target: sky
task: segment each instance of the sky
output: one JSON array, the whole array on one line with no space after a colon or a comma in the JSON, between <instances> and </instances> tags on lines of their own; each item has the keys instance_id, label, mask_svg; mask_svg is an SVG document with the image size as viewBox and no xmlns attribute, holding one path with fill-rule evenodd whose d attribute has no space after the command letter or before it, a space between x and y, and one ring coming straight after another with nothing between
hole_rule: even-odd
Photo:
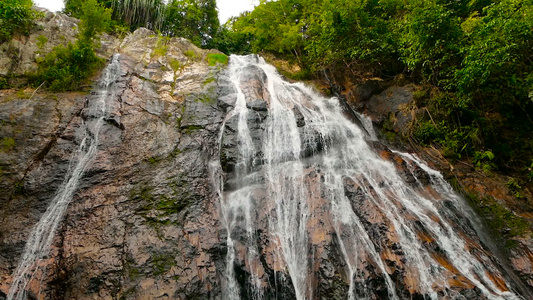
<instances>
[{"instance_id":1,"label":"sky","mask_svg":"<svg viewBox=\"0 0 533 300\"><path fill-rule=\"evenodd\" d=\"M219 19L222 24L226 22L231 16L238 16L242 11L252 10L255 5L260 1L257 0L217 0L217 4L219 11ZM60 11L64 5L63 0L33 0L36 5L41 7L45 7L51 11Z\"/></svg>"}]
</instances>

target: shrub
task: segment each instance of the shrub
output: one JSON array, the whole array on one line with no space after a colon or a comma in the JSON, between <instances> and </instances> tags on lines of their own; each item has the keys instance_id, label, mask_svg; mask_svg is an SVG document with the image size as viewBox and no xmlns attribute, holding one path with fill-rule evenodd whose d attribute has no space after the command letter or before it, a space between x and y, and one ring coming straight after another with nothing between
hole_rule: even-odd
<instances>
[{"instance_id":1,"label":"shrub","mask_svg":"<svg viewBox=\"0 0 533 300\"><path fill-rule=\"evenodd\" d=\"M39 62L39 67L35 80L37 85L41 82L46 81L50 90L55 91L75 90L89 78L98 68L102 66L102 60L96 56L93 50L89 45L80 43L73 44L69 43L66 47L62 45L57 46L41 60Z\"/></svg>"},{"instance_id":2,"label":"shrub","mask_svg":"<svg viewBox=\"0 0 533 300\"><path fill-rule=\"evenodd\" d=\"M46 81L52 91L74 90L78 88L103 65L103 60L97 57L93 49L97 40L97 34L108 28L111 15L111 10L105 8L102 4L98 4L96 0L88 0L82 3L83 12L81 16L80 31L78 39L75 44L69 43L66 47L62 45L56 46L42 59L37 62L39 64L37 73L34 77L34 83L39 84Z\"/></svg>"},{"instance_id":3,"label":"shrub","mask_svg":"<svg viewBox=\"0 0 533 300\"><path fill-rule=\"evenodd\" d=\"M207 56L207 59L209 66L215 66L217 63L224 64L224 65L228 63L228 56L224 54L213 53L209 53Z\"/></svg>"},{"instance_id":4,"label":"shrub","mask_svg":"<svg viewBox=\"0 0 533 300\"><path fill-rule=\"evenodd\" d=\"M43 35L39 35L36 39L37 40L36 44L39 49L43 49L47 42L48 42L48 38L47 37Z\"/></svg>"},{"instance_id":5,"label":"shrub","mask_svg":"<svg viewBox=\"0 0 533 300\"><path fill-rule=\"evenodd\" d=\"M479 168L486 172L496 169L496 166L492 161L495 157L493 153L490 151L476 151L474 152L473 163L477 169L478 168Z\"/></svg>"},{"instance_id":6,"label":"shrub","mask_svg":"<svg viewBox=\"0 0 533 300\"><path fill-rule=\"evenodd\" d=\"M438 139L442 137L442 134L438 128L431 122L427 121L425 122L421 122L417 128L415 130L414 135L418 140L420 142L427 145L428 144L432 141Z\"/></svg>"},{"instance_id":7,"label":"shrub","mask_svg":"<svg viewBox=\"0 0 533 300\"><path fill-rule=\"evenodd\" d=\"M42 14L31 9L33 4L31 0L2 0L0 3L0 43L2 43L10 40L14 33L28 35L34 24L33 21Z\"/></svg>"}]
</instances>

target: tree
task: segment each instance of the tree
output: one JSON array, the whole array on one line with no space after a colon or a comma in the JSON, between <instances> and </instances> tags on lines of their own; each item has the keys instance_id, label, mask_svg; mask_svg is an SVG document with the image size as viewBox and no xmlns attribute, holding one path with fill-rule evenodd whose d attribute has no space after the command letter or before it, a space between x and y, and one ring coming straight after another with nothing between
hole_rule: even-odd
<instances>
[{"instance_id":1,"label":"tree","mask_svg":"<svg viewBox=\"0 0 533 300\"><path fill-rule=\"evenodd\" d=\"M113 18L114 20L123 22L129 26L132 31L140 27L145 27L154 30L160 30L164 20L164 15L165 5L162 0L112 0L112 7L114 11Z\"/></svg>"},{"instance_id":2,"label":"tree","mask_svg":"<svg viewBox=\"0 0 533 300\"><path fill-rule=\"evenodd\" d=\"M199 46L208 46L216 34L220 26L218 18L218 13L216 9L216 0L173 0L167 4L164 13L164 19L161 30L164 35L173 36L178 36L186 38L190 40L195 44Z\"/></svg>"}]
</instances>

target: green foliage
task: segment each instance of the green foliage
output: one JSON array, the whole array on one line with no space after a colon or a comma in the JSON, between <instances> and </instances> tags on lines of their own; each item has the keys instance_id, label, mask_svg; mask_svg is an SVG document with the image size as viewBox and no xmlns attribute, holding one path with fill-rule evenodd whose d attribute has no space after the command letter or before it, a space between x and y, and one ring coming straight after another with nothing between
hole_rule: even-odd
<instances>
[{"instance_id":1,"label":"green foliage","mask_svg":"<svg viewBox=\"0 0 533 300\"><path fill-rule=\"evenodd\" d=\"M164 56L166 55L168 48L168 43L169 39L168 37L158 36L154 50L152 54L152 58L154 58Z\"/></svg>"},{"instance_id":2,"label":"green foliage","mask_svg":"<svg viewBox=\"0 0 533 300\"><path fill-rule=\"evenodd\" d=\"M187 58L191 60L195 60L197 57L196 53L192 50L188 50L184 52L184 54Z\"/></svg>"},{"instance_id":3,"label":"green foliage","mask_svg":"<svg viewBox=\"0 0 533 300\"><path fill-rule=\"evenodd\" d=\"M0 76L0 90L2 89L6 89L10 87L10 85L8 79L2 76Z\"/></svg>"},{"instance_id":4,"label":"green foliage","mask_svg":"<svg viewBox=\"0 0 533 300\"><path fill-rule=\"evenodd\" d=\"M506 185L512 192L516 198L523 198L522 194L520 192L522 188L517 179L513 178L506 183Z\"/></svg>"},{"instance_id":5,"label":"green foliage","mask_svg":"<svg viewBox=\"0 0 533 300\"><path fill-rule=\"evenodd\" d=\"M418 141L425 145L428 145L431 141L439 139L441 139L443 135L441 131L431 122L429 121L424 121L426 122L421 122L414 132L414 136L418 139Z\"/></svg>"},{"instance_id":6,"label":"green foliage","mask_svg":"<svg viewBox=\"0 0 533 300\"><path fill-rule=\"evenodd\" d=\"M461 36L460 19L454 16L454 13L445 7L431 1L429 2L415 3L410 13L406 16L404 25L401 29L400 39L401 41L400 45L401 58L409 69L415 72L419 72L421 76L434 83L438 83L443 78L449 78L455 63L457 64L459 48L458 42Z\"/></svg>"},{"instance_id":7,"label":"green foliage","mask_svg":"<svg viewBox=\"0 0 533 300\"><path fill-rule=\"evenodd\" d=\"M63 13L67 14L69 16L76 18L80 18L82 14L82 4L86 1L84 0L64 0L64 4L65 4L63 11Z\"/></svg>"},{"instance_id":8,"label":"green foliage","mask_svg":"<svg viewBox=\"0 0 533 300\"><path fill-rule=\"evenodd\" d=\"M77 43L75 44L69 43L66 47L61 45L54 47L50 53L43 59L38 61L39 67L35 80L36 84L45 80L50 90L55 91L75 90L89 78L98 68L102 66L102 61L95 54L91 46L86 44Z\"/></svg>"},{"instance_id":9,"label":"green foliage","mask_svg":"<svg viewBox=\"0 0 533 300\"><path fill-rule=\"evenodd\" d=\"M164 16L165 6L162 0L111 0L111 6L114 11L113 19L123 22L129 26L132 31L140 27L144 27L155 30L160 30L163 22L164 22Z\"/></svg>"},{"instance_id":10,"label":"green foliage","mask_svg":"<svg viewBox=\"0 0 533 300\"><path fill-rule=\"evenodd\" d=\"M47 37L43 35L39 35L36 40L37 40L36 44L39 49L43 49L43 48L48 41L48 39Z\"/></svg>"},{"instance_id":11,"label":"green foliage","mask_svg":"<svg viewBox=\"0 0 533 300\"><path fill-rule=\"evenodd\" d=\"M228 63L228 56L224 54L214 53L209 53L206 58L209 66L214 66L220 63L224 65Z\"/></svg>"},{"instance_id":12,"label":"green foliage","mask_svg":"<svg viewBox=\"0 0 533 300\"><path fill-rule=\"evenodd\" d=\"M160 29L163 34L170 36L178 36L186 38L198 46L210 47L213 38L216 34L220 25L218 19L218 13L216 9L216 0L170 0L162 13L164 14L162 24Z\"/></svg>"},{"instance_id":13,"label":"green foliage","mask_svg":"<svg viewBox=\"0 0 533 300\"><path fill-rule=\"evenodd\" d=\"M533 100L533 0L469 1L407 1L396 0L374 1L324 0L278 0L262 2L251 13L245 13L222 26L221 35L215 39L225 53L244 51L268 52L297 63L309 74L319 74L326 68L345 69L348 76L374 76L391 77L404 72L409 81L436 86L440 93L436 95L414 95L417 107L426 107L432 117L417 123L413 131L414 136L424 144L438 144L448 157L459 158L465 156L471 157L488 149L495 155L494 160L481 159L481 169L497 168L501 170L521 168L533 159Z\"/></svg>"},{"instance_id":14,"label":"green foliage","mask_svg":"<svg viewBox=\"0 0 533 300\"><path fill-rule=\"evenodd\" d=\"M210 44L212 47L228 55L231 54L247 54L251 52L251 47L249 41L252 35L233 29L238 27L240 23L235 23L241 19L239 19L234 17L227 21L224 25L220 26L217 32L211 41Z\"/></svg>"},{"instance_id":15,"label":"green foliage","mask_svg":"<svg viewBox=\"0 0 533 300\"><path fill-rule=\"evenodd\" d=\"M82 3L82 14L80 17L81 22L79 28L80 33L78 39L83 43L94 43L98 40L96 35L109 29L111 17L112 9L107 8L96 0L87 0Z\"/></svg>"},{"instance_id":16,"label":"green foliage","mask_svg":"<svg viewBox=\"0 0 533 300\"><path fill-rule=\"evenodd\" d=\"M53 48L51 52L38 61L39 67L36 75L33 80L38 84L45 82L52 91L74 90L87 81L89 77L95 73L102 65L102 59L98 58L94 52L96 41L98 41L97 34L108 28L111 15L111 10L104 7L95 0L88 0L82 3L82 8L81 21L79 26L80 30L79 36L75 44L70 43L66 46L60 45Z\"/></svg>"},{"instance_id":17,"label":"green foliage","mask_svg":"<svg viewBox=\"0 0 533 300\"><path fill-rule=\"evenodd\" d=\"M218 19L218 13L216 7L216 0L172 0L168 1L158 0L98 0L99 3L105 7L113 10L112 15L112 21L109 27L112 33L122 37L128 31L133 31L140 27L144 27L159 32L163 35L168 36L176 36L183 37L188 39L198 46L209 48L216 47L225 37L223 32L219 32L220 25ZM89 0L65 0L65 5L64 12L68 15L73 17L80 18L84 3ZM213 43L215 39L220 42Z\"/></svg>"},{"instance_id":18,"label":"green foliage","mask_svg":"<svg viewBox=\"0 0 533 300\"><path fill-rule=\"evenodd\" d=\"M0 43L2 43L10 40L13 34L19 34L28 35L34 25L33 20L43 15L31 9L33 4L31 0L2 0L0 3Z\"/></svg>"},{"instance_id":19,"label":"green foliage","mask_svg":"<svg viewBox=\"0 0 533 300\"><path fill-rule=\"evenodd\" d=\"M171 59L169 63L173 71L176 72L182 68L183 66L180 61L175 59Z\"/></svg>"},{"instance_id":20,"label":"green foliage","mask_svg":"<svg viewBox=\"0 0 533 300\"><path fill-rule=\"evenodd\" d=\"M493 153L490 151L475 151L474 154L473 159L473 163L475 167L481 169L485 172L488 172L497 168L495 164L491 162L493 161L495 157Z\"/></svg>"}]
</instances>

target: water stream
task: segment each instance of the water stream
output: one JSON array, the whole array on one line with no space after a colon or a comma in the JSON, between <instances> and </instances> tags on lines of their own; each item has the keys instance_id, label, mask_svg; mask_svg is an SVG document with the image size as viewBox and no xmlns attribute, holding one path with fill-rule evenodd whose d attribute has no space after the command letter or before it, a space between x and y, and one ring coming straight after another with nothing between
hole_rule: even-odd
<instances>
[{"instance_id":1,"label":"water stream","mask_svg":"<svg viewBox=\"0 0 533 300\"><path fill-rule=\"evenodd\" d=\"M40 262L47 258L56 231L77 188L79 182L87 168L96 157L100 130L105 122L108 112L108 101L114 99L116 95L115 84L120 75L119 55L117 53L105 70L99 82L94 101L88 102L84 112L86 117L81 126L80 131L84 134L77 151L73 154L68 171L63 182L59 188L46 211L38 222L31 230L22 255L13 277L13 283L10 288L7 296L7 300L27 300L28 285L41 270Z\"/></svg>"},{"instance_id":2,"label":"water stream","mask_svg":"<svg viewBox=\"0 0 533 300\"><path fill-rule=\"evenodd\" d=\"M441 175L412 154L377 150L370 146L376 138L369 121L362 119L366 130L362 130L346 117L337 98L324 98L302 84L287 83L274 68L257 56L231 56L227 75L236 88L234 108L228 113L226 121L237 120L236 134L239 148L235 168L229 176L234 178L231 188L219 191L224 226L227 231L227 241L225 299L264 299L278 298L278 290L272 283L284 282L291 285L295 299L318 299L316 285L320 281L318 253L323 253L325 240L335 244L341 257L339 265L346 282L345 299L374 299L376 292L368 281L368 277L379 278L385 290L380 297L391 299L405 298L398 292L407 289L430 299L457 297L458 293L452 286L469 287L488 299L520 299L504 281L500 266L477 241L472 226L461 220L467 219L465 202L444 180ZM267 103L267 113L253 108L255 99L242 91L256 85L250 77L263 84L262 93ZM401 160L413 181L409 183L394 163ZM262 134L261 138L251 127L258 119ZM226 124L222 127L221 144L225 137ZM323 238L315 229L324 231L327 236ZM403 275L394 274L394 270L403 270ZM398 278L404 281L399 287Z\"/></svg>"}]
</instances>

